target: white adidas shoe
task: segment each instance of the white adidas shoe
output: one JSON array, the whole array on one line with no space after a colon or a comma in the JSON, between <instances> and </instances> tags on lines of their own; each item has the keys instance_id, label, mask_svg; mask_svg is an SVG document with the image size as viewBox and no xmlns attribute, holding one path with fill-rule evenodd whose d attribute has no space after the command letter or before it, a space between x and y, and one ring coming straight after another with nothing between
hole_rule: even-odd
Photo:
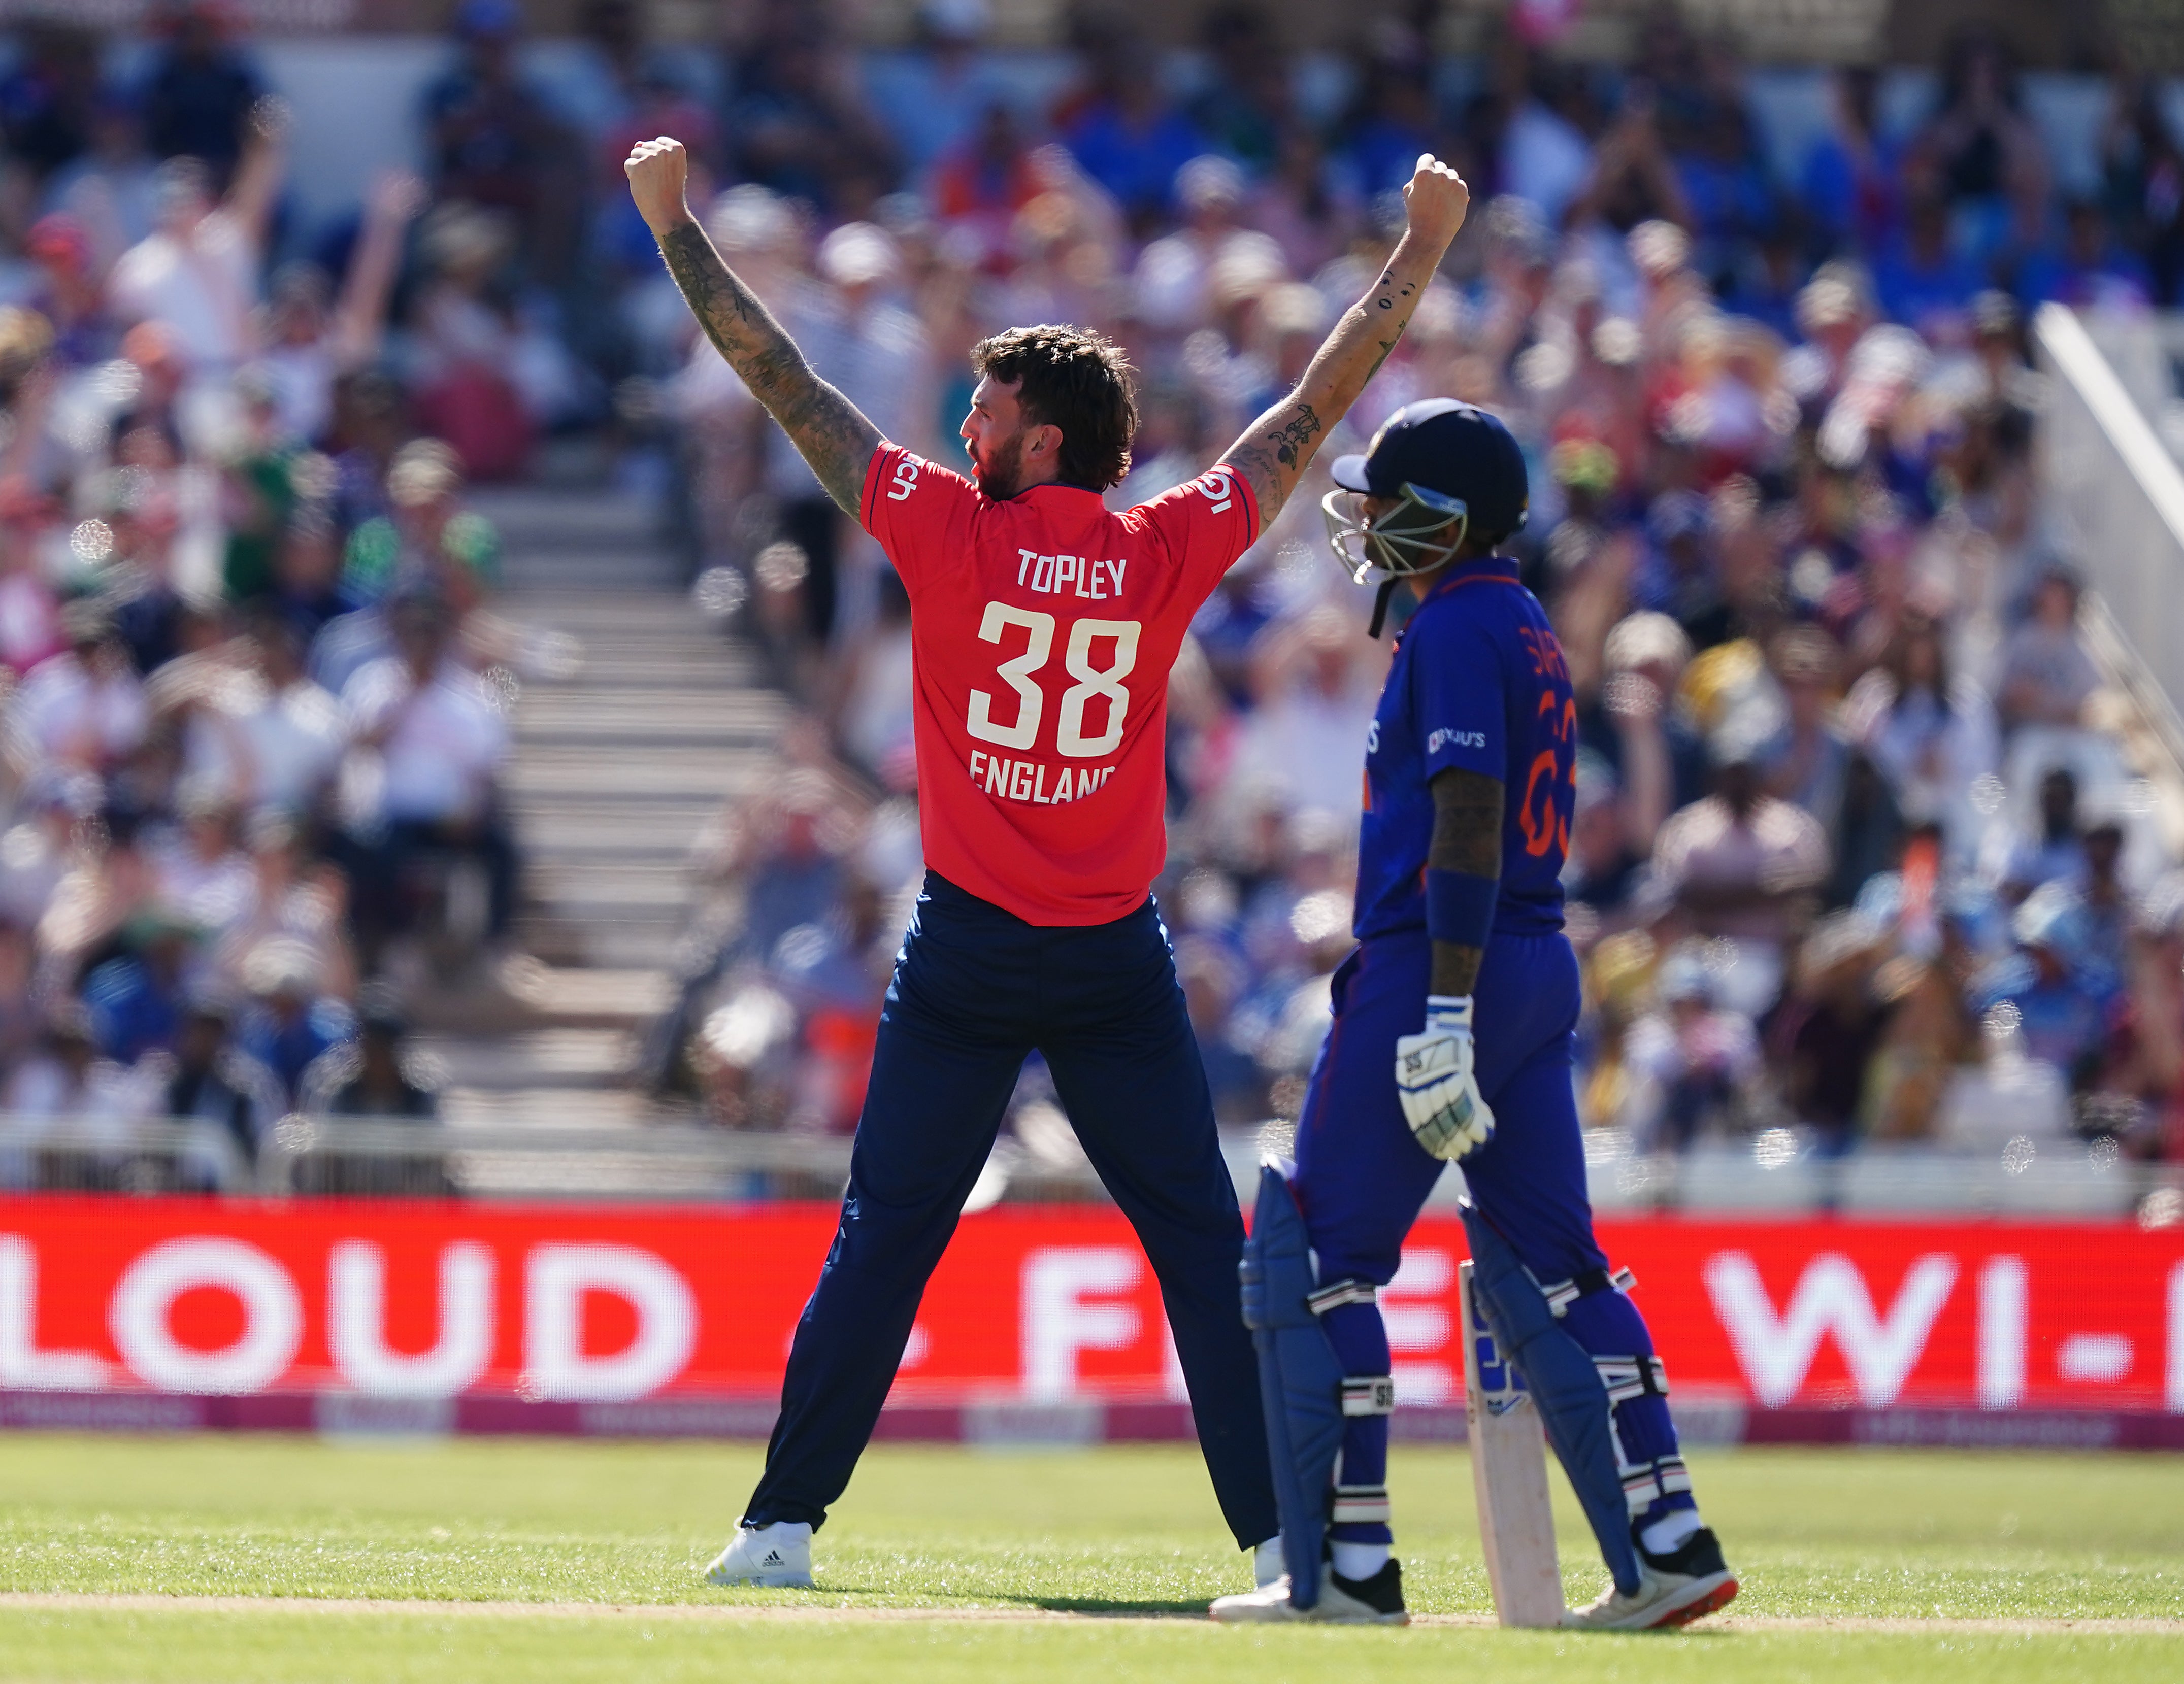
<instances>
[{"instance_id":1,"label":"white adidas shoe","mask_svg":"<svg viewBox=\"0 0 2184 1684\"><path fill-rule=\"evenodd\" d=\"M1641 1586L1635 1595L1626 1595L1613 1586L1593 1603L1568 1615L1566 1623L1574 1628L1604 1631L1665 1630L1682 1626L1724 1609L1739 1593L1738 1581L1724 1561L1716 1536L1702 1526L1674 1553L1660 1555L1640 1547Z\"/></svg>"},{"instance_id":2,"label":"white adidas shoe","mask_svg":"<svg viewBox=\"0 0 2184 1684\"><path fill-rule=\"evenodd\" d=\"M768 1588L813 1588L811 1565L811 1526L807 1523L778 1522L760 1527L739 1526L736 1535L705 1570L710 1582L722 1586L748 1585Z\"/></svg>"},{"instance_id":3,"label":"white adidas shoe","mask_svg":"<svg viewBox=\"0 0 2184 1684\"><path fill-rule=\"evenodd\" d=\"M1352 1581L1335 1572L1330 1564L1323 1565L1321 1595L1313 1607L1306 1610L1290 1603L1290 1581L1286 1574L1251 1592L1217 1598L1209 1606L1209 1617L1219 1623L1309 1622L1352 1625L1408 1625L1401 1592L1400 1565L1391 1558L1369 1581Z\"/></svg>"}]
</instances>

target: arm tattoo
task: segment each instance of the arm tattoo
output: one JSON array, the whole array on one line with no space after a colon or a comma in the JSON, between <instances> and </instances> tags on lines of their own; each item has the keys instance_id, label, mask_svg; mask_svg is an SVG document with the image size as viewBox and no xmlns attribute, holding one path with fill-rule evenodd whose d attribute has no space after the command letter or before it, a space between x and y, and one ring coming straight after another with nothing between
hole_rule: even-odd
<instances>
[{"instance_id":1,"label":"arm tattoo","mask_svg":"<svg viewBox=\"0 0 2184 1684\"><path fill-rule=\"evenodd\" d=\"M1300 402L1295 404L1294 415L1268 436L1268 442L1273 447L1277 459L1285 465L1295 464L1299 450L1306 447L1310 440L1322 431L1321 424L1310 404Z\"/></svg>"},{"instance_id":2,"label":"arm tattoo","mask_svg":"<svg viewBox=\"0 0 2184 1684\"><path fill-rule=\"evenodd\" d=\"M877 428L845 396L816 375L788 334L761 303L726 265L701 227L688 222L671 231L660 242L666 264L697 320L719 353L783 428L833 501L854 518L858 518L866 471L881 436Z\"/></svg>"},{"instance_id":3,"label":"arm tattoo","mask_svg":"<svg viewBox=\"0 0 2184 1684\"><path fill-rule=\"evenodd\" d=\"M1380 342L1379 354L1374 360L1367 377L1368 382L1392 353L1401 337L1406 325L1396 325L1393 336Z\"/></svg>"},{"instance_id":4,"label":"arm tattoo","mask_svg":"<svg viewBox=\"0 0 2184 1684\"><path fill-rule=\"evenodd\" d=\"M1414 250L1406 237L1368 294L1346 312L1323 345L1293 392L1255 422L1222 459L1251 486L1258 507L1262 531L1273 521L1301 477L1328 430L1340 420L1369 381L1396 348L1435 267L1440 253Z\"/></svg>"},{"instance_id":5,"label":"arm tattoo","mask_svg":"<svg viewBox=\"0 0 2184 1684\"><path fill-rule=\"evenodd\" d=\"M1435 775L1430 783L1436 814L1428 861L1431 868L1492 878L1500 877L1505 792L1501 780L1451 768ZM1459 997L1472 993L1483 959L1482 948L1436 941L1432 943L1430 990L1434 994Z\"/></svg>"}]
</instances>

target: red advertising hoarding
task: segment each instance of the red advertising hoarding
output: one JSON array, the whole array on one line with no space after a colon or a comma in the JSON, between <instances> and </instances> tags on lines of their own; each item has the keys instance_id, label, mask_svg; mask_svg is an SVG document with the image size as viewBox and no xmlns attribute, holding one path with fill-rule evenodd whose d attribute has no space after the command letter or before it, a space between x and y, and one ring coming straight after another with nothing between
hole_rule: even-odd
<instances>
[{"instance_id":1,"label":"red advertising hoarding","mask_svg":"<svg viewBox=\"0 0 2184 1684\"><path fill-rule=\"evenodd\" d=\"M0 1420L54 1420L24 1401L60 1395L112 1399L308 1397L628 1406L772 1396L794 1325L832 1236L832 1207L676 1208L242 1202L52 1197L0 1202L0 1393L16 1401ZM1603 1225L1610 1257L1630 1269L1680 1403L1740 1410L1758 1437L1769 1414L1918 1409L2184 1416L2184 1231L2070 1223L1685 1220L1669 1218ZM1022 1207L967 1217L924 1299L895 1392L902 1411L987 1402L1150 1407L1183 1396L1150 1270L1121 1215L1105 1208ZM1420 1221L1384 1300L1401 1403L1428 1410L1461 1403L1454 1276L1466 1249L1459 1223L1435 1214Z\"/></svg>"}]
</instances>

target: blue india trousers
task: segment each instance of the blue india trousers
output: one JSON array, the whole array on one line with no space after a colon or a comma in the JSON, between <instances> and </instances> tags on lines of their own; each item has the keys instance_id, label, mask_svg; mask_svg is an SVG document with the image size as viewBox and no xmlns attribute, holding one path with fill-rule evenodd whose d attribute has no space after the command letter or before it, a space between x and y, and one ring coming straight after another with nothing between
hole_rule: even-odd
<instances>
[{"instance_id":1,"label":"blue india trousers","mask_svg":"<svg viewBox=\"0 0 2184 1684\"><path fill-rule=\"evenodd\" d=\"M1394 1079L1396 1039L1421 1030L1430 972L1430 942L1423 929L1368 938L1339 968L1333 981L1334 1023L1312 1075L1297 1134L1295 1192L1324 1283L1352 1277L1385 1286L1399 1267L1401 1244L1446 1164L1418 1146L1402 1112ZM1480 1091L1497 1119L1494 1137L1461 1163L1478 1214L1505 1238L1538 1281L1554 1284L1606 1266L1593 1231L1574 1085L1574 1034L1580 1000L1575 955L1561 933L1529 936L1496 932L1490 937L1474 992L1475 1068ZM1568 1309L1563 1326L1591 1353L1651 1356L1651 1337L1635 1303L1618 1292L1580 1298ZM1349 1375L1387 1374L1391 1355L1379 1307L1355 1303L1328 1311L1322 1322ZM1677 1452L1667 1406L1651 1396L1624 1403L1615 1411L1625 1454L1646 1464ZM1385 1416L1354 1418L1347 1423L1340 1479L1346 1487L1384 1485L1389 1423ZM1391 1542L1384 1523L1340 1523L1331 1535L1356 1542ZM1658 1498L1641 1521L1692 1501L1680 1494Z\"/></svg>"}]
</instances>

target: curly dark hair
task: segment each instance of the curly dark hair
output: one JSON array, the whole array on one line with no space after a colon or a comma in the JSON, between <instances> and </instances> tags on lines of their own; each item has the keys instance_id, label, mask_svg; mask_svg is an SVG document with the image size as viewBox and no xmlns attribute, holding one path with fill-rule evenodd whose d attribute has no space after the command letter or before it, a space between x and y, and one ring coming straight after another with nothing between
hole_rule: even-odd
<instances>
[{"instance_id":1,"label":"curly dark hair","mask_svg":"<svg viewBox=\"0 0 2184 1684\"><path fill-rule=\"evenodd\" d=\"M1063 435L1058 465L1063 483L1100 492L1122 481L1130 464L1130 447L1139 418L1131 384L1133 371L1123 349L1096 332L1068 325L1044 325L1012 329L983 340L972 349L971 362L974 374L1019 387L1018 399L1027 423L1056 425Z\"/></svg>"}]
</instances>

